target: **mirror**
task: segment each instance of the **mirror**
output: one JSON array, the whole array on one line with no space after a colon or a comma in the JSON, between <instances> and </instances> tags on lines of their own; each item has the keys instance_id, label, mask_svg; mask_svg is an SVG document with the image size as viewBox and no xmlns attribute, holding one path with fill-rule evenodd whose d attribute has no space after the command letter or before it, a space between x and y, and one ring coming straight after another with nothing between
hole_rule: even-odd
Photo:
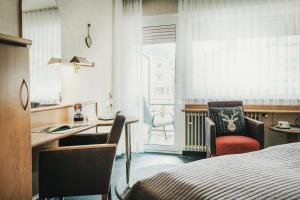
<instances>
[{"instance_id":1,"label":"mirror","mask_svg":"<svg viewBox=\"0 0 300 200\"><path fill-rule=\"evenodd\" d=\"M30 48L30 95L32 106L37 105L53 105L61 102L61 80L60 76L61 46L61 22L59 10L55 0L22 0L22 33L24 38L32 40L32 45Z\"/></svg>"}]
</instances>

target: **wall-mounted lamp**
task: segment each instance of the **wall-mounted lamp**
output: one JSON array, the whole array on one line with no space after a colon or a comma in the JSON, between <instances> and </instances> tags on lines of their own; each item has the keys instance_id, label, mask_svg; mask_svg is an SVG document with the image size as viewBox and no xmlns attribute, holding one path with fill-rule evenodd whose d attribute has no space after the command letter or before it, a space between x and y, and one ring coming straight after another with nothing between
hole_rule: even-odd
<instances>
[{"instance_id":1,"label":"wall-mounted lamp","mask_svg":"<svg viewBox=\"0 0 300 200\"><path fill-rule=\"evenodd\" d=\"M69 63L73 64L74 70L76 72L78 72L81 66L89 67L93 67L95 66L94 62L88 62L88 60L86 58L82 57L75 56L69 61Z\"/></svg>"},{"instance_id":2,"label":"wall-mounted lamp","mask_svg":"<svg viewBox=\"0 0 300 200\"><path fill-rule=\"evenodd\" d=\"M49 61L48 60L48 64L58 64L62 63L62 62L61 58L57 58L51 57Z\"/></svg>"}]
</instances>

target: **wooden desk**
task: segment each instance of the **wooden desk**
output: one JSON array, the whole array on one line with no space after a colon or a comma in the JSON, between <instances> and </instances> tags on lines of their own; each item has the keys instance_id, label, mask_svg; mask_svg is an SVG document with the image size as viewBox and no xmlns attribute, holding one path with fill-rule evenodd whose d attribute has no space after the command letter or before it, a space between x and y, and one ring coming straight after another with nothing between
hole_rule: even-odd
<instances>
[{"instance_id":1,"label":"wooden desk","mask_svg":"<svg viewBox=\"0 0 300 200\"><path fill-rule=\"evenodd\" d=\"M60 139L79 133L87 130L101 126L112 126L113 124L113 120L98 120L94 123L91 123L86 126L76 128L68 130L63 133L43 133L36 131L39 129L35 129L32 131L31 138L31 142L32 148L41 147L45 146L50 145L56 142ZM130 173L131 157L132 159L131 152L131 129L130 125L139 121L140 120L134 117L127 117L125 123L125 148L126 170L126 180L128 188L129 188ZM73 122L68 123L73 125Z\"/></svg>"},{"instance_id":2,"label":"wooden desk","mask_svg":"<svg viewBox=\"0 0 300 200\"><path fill-rule=\"evenodd\" d=\"M96 127L96 123L95 125L89 125L72 129L64 131L62 132L64 133L51 133L41 132L36 129L32 130L31 138L31 142L32 148L33 148L49 144L59 140L60 139L85 131L90 129Z\"/></svg>"},{"instance_id":3,"label":"wooden desk","mask_svg":"<svg viewBox=\"0 0 300 200\"><path fill-rule=\"evenodd\" d=\"M289 129L282 129L275 127L277 126L273 126L269 128L271 130L276 132L283 133L287 134L287 137L288 143L297 142L298 142L298 135L300 135L300 128L296 127L292 127Z\"/></svg>"}]
</instances>

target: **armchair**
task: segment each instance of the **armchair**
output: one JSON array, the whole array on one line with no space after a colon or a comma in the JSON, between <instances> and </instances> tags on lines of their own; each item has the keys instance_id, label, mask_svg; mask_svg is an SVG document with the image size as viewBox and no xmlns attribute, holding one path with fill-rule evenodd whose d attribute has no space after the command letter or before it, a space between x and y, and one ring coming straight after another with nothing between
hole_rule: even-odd
<instances>
[{"instance_id":1,"label":"armchair","mask_svg":"<svg viewBox=\"0 0 300 200\"><path fill-rule=\"evenodd\" d=\"M218 134L216 130L216 125L210 117L206 117L205 122L205 128L207 151L207 157L239 153L243 153L258 150L264 148L264 123L244 116L245 124L245 132L241 135L230 135L226 136ZM240 106L242 107L243 105L241 101L219 101L217 102L209 102L208 105L209 108L215 107L216 108L237 107Z\"/></svg>"},{"instance_id":2,"label":"armchair","mask_svg":"<svg viewBox=\"0 0 300 200\"><path fill-rule=\"evenodd\" d=\"M88 141L97 142L99 143L98 138L94 136L84 140L84 145L67 146L50 148L42 150L40 153L39 166L39 194L40 198L58 197L62 198L66 196L75 196L86 195L101 194L103 199L111 199L110 179L117 146L125 121L125 117L121 115L117 115L108 138L104 144L99 144L87 145ZM75 140L70 140L68 144L78 144L80 139L76 138Z\"/></svg>"}]
</instances>

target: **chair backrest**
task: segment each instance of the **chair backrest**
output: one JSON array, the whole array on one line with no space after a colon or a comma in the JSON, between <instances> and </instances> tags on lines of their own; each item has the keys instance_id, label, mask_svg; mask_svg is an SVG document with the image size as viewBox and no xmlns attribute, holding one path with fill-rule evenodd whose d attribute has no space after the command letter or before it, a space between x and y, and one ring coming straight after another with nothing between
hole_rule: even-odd
<instances>
[{"instance_id":1,"label":"chair backrest","mask_svg":"<svg viewBox=\"0 0 300 200\"><path fill-rule=\"evenodd\" d=\"M115 118L115 119L113 123L109 137L107 141L107 144L118 144L122 131L126 119L125 116L121 115L117 115Z\"/></svg>"},{"instance_id":2,"label":"chair backrest","mask_svg":"<svg viewBox=\"0 0 300 200\"><path fill-rule=\"evenodd\" d=\"M208 107L237 107L239 106L243 107L243 102L241 101L215 101L211 102L208 102Z\"/></svg>"},{"instance_id":3,"label":"chair backrest","mask_svg":"<svg viewBox=\"0 0 300 200\"><path fill-rule=\"evenodd\" d=\"M150 111L149 105L148 104L144 98L143 101L143 115L144 113L143 119L144 123L148 125L152 125L152 119L153 117Z\"/></svg>"}]
</instances>

